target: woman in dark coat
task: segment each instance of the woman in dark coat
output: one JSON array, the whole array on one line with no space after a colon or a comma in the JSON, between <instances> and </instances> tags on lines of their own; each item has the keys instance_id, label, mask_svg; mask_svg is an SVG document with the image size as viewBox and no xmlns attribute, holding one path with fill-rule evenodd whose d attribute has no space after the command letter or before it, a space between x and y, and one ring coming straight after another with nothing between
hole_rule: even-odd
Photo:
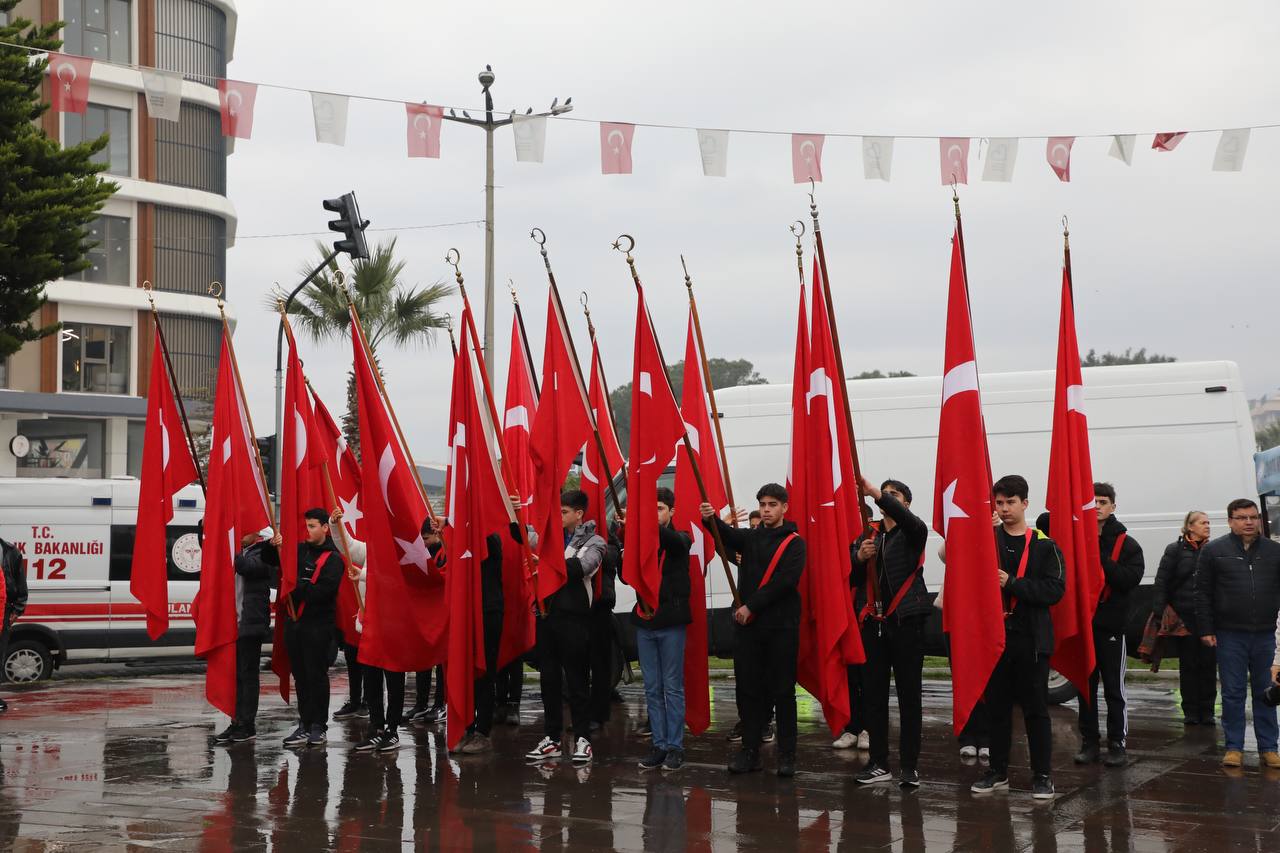
<instances>
[{"instance_id":1,"label":"woman in dark coat","mask_svg":"<svg viewBox=\"0 0 1280 853\"><path fill-rule=\"evenodd\" d=\"M1172 607L1189 631L1189 636L1172 637L1179 659L1180 692L1185 725L1213 725L1217 694L1215 649L1201 644L1196 628L1194 577L1201 546L1210 539L1210 520L1203 511L1191 511L1185 518L1180 537L1166 548L1158 568L1153 588L1153 612L1157 620L1161 618L1167 605Z\"/></svg>"}]
</instances>

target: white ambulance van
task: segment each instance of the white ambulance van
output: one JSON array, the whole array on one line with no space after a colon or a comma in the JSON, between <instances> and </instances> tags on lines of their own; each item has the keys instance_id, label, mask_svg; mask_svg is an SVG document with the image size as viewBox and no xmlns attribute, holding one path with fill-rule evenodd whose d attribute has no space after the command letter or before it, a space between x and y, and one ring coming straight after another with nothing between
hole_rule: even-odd
<instances>
[{"instance_id":1,"label":"white ambulance van","mask_svg":"<svg viewBox=\"0 0 1280 853\"><path fill-rule=\"evenodd\" d=\"M175 515L167 531L170 629L154 643L147 635L144 610L129 590L139 485L135 478L97 480L50 478L0 478L0 536L22 552L29 591L27 609L14 625L0 670L6 680L20 684L49 678L55 668L66 664L193 656L195 630L190 611L199 581L200 549L197 526L204 513L204 499L198 486L187 486L175 500Z\"/></svg>"}]
</instances>

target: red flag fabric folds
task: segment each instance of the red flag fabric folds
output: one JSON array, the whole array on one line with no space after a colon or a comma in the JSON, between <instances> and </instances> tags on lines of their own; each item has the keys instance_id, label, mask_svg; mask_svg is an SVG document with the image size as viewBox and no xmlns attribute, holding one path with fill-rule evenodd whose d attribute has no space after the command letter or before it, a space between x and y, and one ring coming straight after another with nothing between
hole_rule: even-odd
<instances>
[{"instance_id":1,"label":"red flag fabric folds","mask_svg":"<svg viewBox=\"0 0 1280 853\"><path fill-rule=\"evenodd\" d=\"M708 628L706 616L706 574L715 553L714 541L702 524L699 509L702 499L688 454L679 453L676 461L674 527L692 537L689 562L691 622L686 633L684 676L687 724L691 733L700 734L709 727L711 713L708 662ZM707 391L709 378L704 376L702 355L697 345L697 337L691 310L686 341L681 409L685 432L699 467L707 493L707 501L719 510L728 504L727 490L721 464L718 442L712 421Z\"/></svg>"},{"instance_id":2,"label":"red flag fabric folds","mask_svg":"<svg viewBox=\"0 0 1280 853\"><path fill-rule=\"evenodd\" d=\"M541 393L530 439L530 450L536 473L532 523L538 535L539 557L535 595L543 602L563 586L567 579L559 499L564 480L575 457L591 435L586 394L569 343L567 323L552 292L548 297L548 310Z\"/></svg>"},{"instance_id":3,"label":"red flag fabric folds","mask_svg":"<svg viewBox=\"0 0 1280 853\"><path fill-rule=\"evenodd\" d=\"M1087 696L1089 678L1096 665L1092 621L1104 583L1099 550L1099 539L1083 388L1069 268L1063 270L1056 388L1046 504L1050 514L1052 535L1063 554L1067 576L1064 597L1051 608L1056 645L1050 664Z\"/></svg>"},{"instance_id":4,"label":"red flag fabric folds","mask_svg":"<svg viewBox=\"0 0 1280 853\"><path fill-rule=\"evenodd\" d=\"M91 58L59 53L50 53L48 70L51 89L51 106L54 111L82 114L86 112L88 103L91 73L93 62Z\"/></svg>"},{"instance_id":5,"label":"red flag fabric folds","mask_svg":"<svg viewBox=\"0 0 1280 853\"><path fill-rule=\"evenodd\" d=\"M494 428L477 394L480 384L476 381L477 359L469 334L463 334L454 370L449 431L451 445L449 495L450 520L445 530L446 551L450 556L446 580L449 613L447 679L446 693L448 704L447 746L452 749L460 742L475 715L474 682L485 670L481 580L481 564L488 554L487 536L496 532L505 537L513 518L504 490L493 445ZM464 308L463 329L468 328L470 306Z\"/></svg>"},{"instance_id":6,"label":"red flag fabric folds","mask_svg":"<svg viewBox=\"0 0 1280 853\"><path fill-rule=\"evenodd\" d=\"M588 402L605 451L605 456L602 461L594 435L589 434L583 450L583 463L581 473L581 487L589 499L588 517L596 521L598 533L607 538L607 517L611 498L610 480L623 471L625 461L616 435L600 358L598 343L593 340L588 398Z\"/></svg>"},{"instance_id":7,"label":"red flag fabric folds","mask_svg":"<svg viewBox=\"0 0 1280 853\"><path fill-rule=\"evenodd\" d=\"M343 512L343 524L349 536L364 542L360 496L361 482L359 465L340 429L319 397L313 394L311 398L314 411L316 432L314 442L316 455L328 470L338 506ZM359 634L355 627L359 613L359 601L354 583L344 580L339 589L337 604L337 626L346 644L359 646Z\"/></svg>"},{"instance_id":8,"label":"red flag fabric folds","mask_svg":"<svg viewBox=\"0 0 1280 853\"><path fill-rule=\"evenodd\" d=\"M983 692L1004 646L1004 631L990 493L992 482L984 420L982 412L960 233L953 236L945 350L945 366L938 438L933 528L945 538L947 559L944 586L943 626L951 642L954 729L960 733Z\"/></svg>"},{"instance_id":9,"label":"red flag fabric folds","mask_svg":"<svg viewBox=\"0 0 1280 853\"><path fill-rule=\"evenodd\" d=\"M538 401L531 356L526 347L517 315L513 318L511 353L508 371L503 420L503 442L514 481L514 487L522 503L530 513L536 486L536 472L530 448L531 428L536 416ZM523 546L506 536L502 536L504 606L503 629L498 656L499 669L519 658L535 644L536 636L533 582L525 568Z\"/></svg>"},{"instance_id":10,"label":"red flag fabric folds","mask_svg":"<svg viewBox=\"0 0 1280 853\"><path fill-rule=\"evenodd\" d=\"M148 634L153 641L164 634L168 627L167 550L166 526L173 518L173 497L184 487L197 479L197 469L189 449L183 424L165 367L163 344L157 327L153 344L135 540L129 590L146 610Z\"/></svg>"},{"instance_id":11,"label":"red flag fabric folds","mask_svg":"<svg viewBox=\"0 0 1280 853\"><path fill-rule=\"evenodd\" d=\"M389 402L382 396L358 321L353 314L352 327L359 421L361 429L361 472L364 533L367 548L365 617L359 650L359 661L395 672L417 672L444 662L447 618L444 580L424 541L421 529L429 514L406 448L402 447L392 421Z\"/></svg>"},{"instance_id":12,"label":"red flag fabric folds","mask_svg":"<svg viewBox=\"0 0 1280 853\"><path fill-rule=\"evenodd\" d=\"M655 507L658 479L673 457L677 443L685 433L684 423L676 403L654 334L642 288L637 284L637 306L633 363L632 414L627 483L628 506L633 509L625 526L622 574L624 581L634 589L639 600L651 610L657 609L661 578L658 529Z\"/></svg>"}]
</instances>

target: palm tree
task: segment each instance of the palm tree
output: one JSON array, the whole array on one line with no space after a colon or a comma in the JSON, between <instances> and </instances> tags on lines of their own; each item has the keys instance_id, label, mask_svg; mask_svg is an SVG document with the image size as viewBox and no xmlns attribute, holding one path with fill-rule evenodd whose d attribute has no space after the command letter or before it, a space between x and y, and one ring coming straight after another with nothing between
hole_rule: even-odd
<instances>
[{"instance_id":1,"label":"palm tree","mask_svg":"<svg viewBox=\"0 0 1280 853\"><path fill-rule=\"evenodd\" d=\"M370 260L355 260L353 274L346 278L353 286L352 296L361 320L363 331L374 354L374 366L381 372L377 353L384 342L401 347L434 344L437 331L448 327L448 315L437 310L440 302L454 293L454 286L438 282L426 287L407 288L400 280L406 263L394 257L396 239L376 245ZM334 275L338 266L334 263L313 280L290 305L289 312L295 325L313 341L323 343L349 336L348 293ZM347 410L342 419L344 436L355 454L359 457L359 429L354 369L348 375ZM304 278L315 267L312 262L303 262L299 271ZM266 300L272 310L276 310L278 293L271 293ZM322 258L328 255L328 246L318 241L317 248Z\"/></svg>"}]
</instances>

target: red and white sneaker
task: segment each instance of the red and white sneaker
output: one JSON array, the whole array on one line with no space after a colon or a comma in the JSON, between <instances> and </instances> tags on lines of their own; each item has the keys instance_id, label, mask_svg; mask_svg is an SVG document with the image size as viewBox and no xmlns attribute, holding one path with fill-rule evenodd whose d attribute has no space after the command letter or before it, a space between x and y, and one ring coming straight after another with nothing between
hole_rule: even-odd
<instances>
[{"instance_id":1,"label":"red and white sneaker","mask_svg":"<svg viewBox=\"0 0 1280 853\"><path fill-rule=\"evenodd\" d=\"M525 758L530 761L540 761L553 758L559 758L562 754L560 744L549 737L544 736L539 742L535 748L526 753Z\"/></svg>"},{"instance_id":2,"label":"red and white sneaker","mask_svg":"<svg viewBox=\"0 0 1280 853\"><path fill-rule=\"evenodd\" d=\"M591 762L593 757L592 745L586 738L580 737L576 740L574 752L572 754L571 759L574 764L586 764Z\"/></svg>"}]
</instances>

